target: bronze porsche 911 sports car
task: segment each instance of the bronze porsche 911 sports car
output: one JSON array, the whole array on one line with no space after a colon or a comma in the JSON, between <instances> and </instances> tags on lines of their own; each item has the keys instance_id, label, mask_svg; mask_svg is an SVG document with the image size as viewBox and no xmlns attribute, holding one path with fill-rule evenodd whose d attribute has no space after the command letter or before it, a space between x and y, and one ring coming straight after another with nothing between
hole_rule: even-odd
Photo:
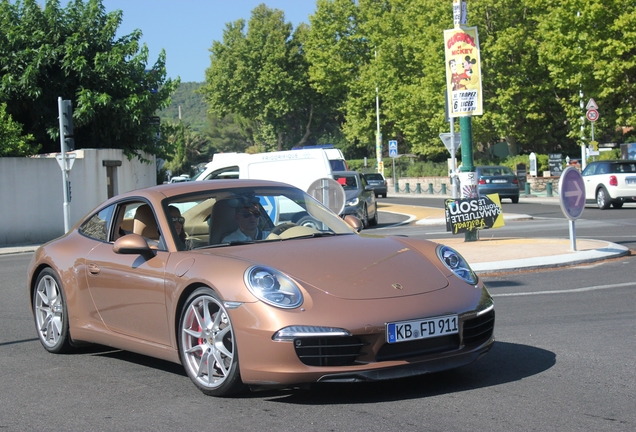
<instances>
[{"instance_id":1,"label":"bronze porsche 911 sports car","mask_svg":"<svg viewBox=\"0 0 636 432\"><path fill-rule=\"evenodd\" d=\"M250 180L217 180L161 185L116 196L99 206L65 235L38 248L28 268L28 292L39 339L46 350L53 353L69 352L79 343L96 343L180 363L196 386L207 395L224 396L249 388L290 387L318 382L370 381L416 375L458 367L475 361L494 345L494 303L486 288L459 254L445 245L403 237L359 235L360 221L349 215L345 221L303 191L282 183Z\"/></svg>"}]
</instances>

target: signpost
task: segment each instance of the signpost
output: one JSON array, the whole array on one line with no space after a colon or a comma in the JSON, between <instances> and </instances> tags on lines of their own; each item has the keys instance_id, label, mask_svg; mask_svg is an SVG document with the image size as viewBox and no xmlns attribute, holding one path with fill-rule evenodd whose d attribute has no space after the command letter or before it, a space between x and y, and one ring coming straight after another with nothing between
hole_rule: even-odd
<instances>
[{"instance_id":1,"label":"signpost","mask_svg":"<svg viewBox=\"0 0 636 432\"><path fill-rule=\"evenodd\" d=\"M439 136L442 141L447 149L450 153L453 167L451 175L452 195L453 198L458 198L458 182L456 170L456 151L459 147L461 143L461 133L441 133Z\"/></svg>"},{"instance_id":2,"label":"signpost","mask_svg":"<svg viewBox=\"0 0 636 432\"><path fill-rule=\"evenodd\" d=\"M398 157L398 145L397 140L389 140L389 155L392 159L393 185L397 185L396 181L395 166L395 158ZM396 190L397 192L397 187Z\"/></svg>"},{"instance_id":3,"label":"signpost","mask_svg":"<svg viewBox=\"0 0 636 432\"><path fill-rule=\"evenodd\" d=\"M75 159L75 155L66 153L74 150L74 137L72 117L72 102L69 100L64 100L58 96L58 106L60 134L61 154L56 157L61 168L63 176L63 194L64 200L63 204L64 226L64 233L68 232L70 228L70 214L71 186L69 178L69 174Z\"/></svg>"},{"instance_id":4,"label":"signpost","mask_svg":"<svg viewBox=\"0 0 636 432\"><path fill-rule=\"evenodd\" d=\"M559 183L559 188L560 204L563 214L569 219L569 230L572 250L576 252L576 245L575 222L581 215L585 206L585 185L582 177L579 171L574 167L567 167L562 174Z\"/></svg>"}]
</instances>

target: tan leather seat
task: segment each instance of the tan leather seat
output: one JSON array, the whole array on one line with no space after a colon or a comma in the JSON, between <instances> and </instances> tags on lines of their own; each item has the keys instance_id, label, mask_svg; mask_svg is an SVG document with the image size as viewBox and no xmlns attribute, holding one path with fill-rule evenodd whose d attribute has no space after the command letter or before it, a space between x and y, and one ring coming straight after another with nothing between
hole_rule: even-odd
<instances>
[{"instance_id":1,"label":"tan leather seat","mask_svg":"<svg viewBox=\"0 0 636 432\"><path fill-rule=\"evenodd\" d=\"M133 233L138 234L146 238L153 240L159 240L159 233L157 223L154 215L149 205L143 204L137 208L134 218L133 225Z\"/></svg>"},{"instance_id":2,"label":"tan leather seat","mask_svg":"<svg viewBox=\"0 0 636 432\"><path fill-rule=\"evenodd\" d=\"M210 227L209 244L212 245L221 243L224 237L238 229L238 224L235 218L235 208L230 206L228 200L221 200L216 202L212 208L210 220Z\"/></svg>"}]
</instances>

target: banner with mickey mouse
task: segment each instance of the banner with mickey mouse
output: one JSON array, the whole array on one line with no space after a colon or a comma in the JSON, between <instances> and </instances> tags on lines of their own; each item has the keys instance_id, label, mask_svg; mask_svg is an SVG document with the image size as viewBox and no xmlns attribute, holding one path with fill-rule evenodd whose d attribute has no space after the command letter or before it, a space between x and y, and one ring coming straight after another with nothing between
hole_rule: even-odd
<instances>
[{"instance_id":1,"label":"banner with mickey mouse","mask_svg":"<svg viewBox=\"0 0 636 432\"><path fill-rule=\"evenodd\" d=\"M481 76L479 45L477 27L458 27L444 31L446 68L448 95L449 116L454 117L476 115L483 115Z\"/></svg>"}]
</instances>

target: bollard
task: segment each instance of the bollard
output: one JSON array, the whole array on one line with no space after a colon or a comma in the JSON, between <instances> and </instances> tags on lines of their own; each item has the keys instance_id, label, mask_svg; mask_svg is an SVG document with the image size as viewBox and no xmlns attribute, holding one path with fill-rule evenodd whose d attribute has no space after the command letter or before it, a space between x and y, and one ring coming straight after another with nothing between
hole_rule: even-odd
<instances>
[{"instance_id":1,"label":"bollard","mask_svg":"<svg viewBox=\"0 0 636 432\"><path fill-rule=\"evenodd\" d=\"M446 186L446 184L444 183L442 183L441 188L441 193L442 195L446 195L447 194L446 189L447 191Z\"/></svg>"},{"instance_id":2,"label":"bollard","mask_svg":"<svg viewBox=\"0 0 636 432\"><path fill-rule=\"evenodd\" d=\"M547 184L546 182L546 196L548 197L552 197L553 195L553 193L552 182L548 182Z\"/></svg>"},{"instance_id":3,"label":"bollard","mask_svg":"<svg viewBox=\"0 0 636 432\"><path fill-rule=\"evenodd\" d=\"M399 184L397 183L396 182L394 186L395 190L395 193L399 193Z\"/></svg>"},{"instance_id":4,"label":"bollard","mask_svg":"<svg viewBox=\"0 0 636 432\"><path fill-rule=\"evenodd\" d=\"M433 193L434 195L433 187L433 183L429 183L428 188L428 193L432 195Z\"/></svg>"},{"instance_id":5,"label":"bollard","mask_svg":"<svg viewBox=\"0 0 636 432\"><path fill-rule=\"evenodd\" d=\"M417 194L421 194L421 187L420 183L417 183L416 186L416 192Z\"/></svg>"},{"instance_id":6,"label":"bollard","mask_svg":"<svg viewBox=\"0 0 636 432\"><path fill-rule=\"evenodd\" d=\"M525 183L525 193L526 195L530 195L530 185L529 183Z\"/></svg>"},{"instance_id":7,"label":"bollard","mask_svg":"<svg viewBox=\"0 0 636 432\"><path fill-rule=\"evenodd\" d=\"M410 185L411 184L407 183L405 185L406 192L407 194L410 193Z\"/></svg>"}]
</instances>

